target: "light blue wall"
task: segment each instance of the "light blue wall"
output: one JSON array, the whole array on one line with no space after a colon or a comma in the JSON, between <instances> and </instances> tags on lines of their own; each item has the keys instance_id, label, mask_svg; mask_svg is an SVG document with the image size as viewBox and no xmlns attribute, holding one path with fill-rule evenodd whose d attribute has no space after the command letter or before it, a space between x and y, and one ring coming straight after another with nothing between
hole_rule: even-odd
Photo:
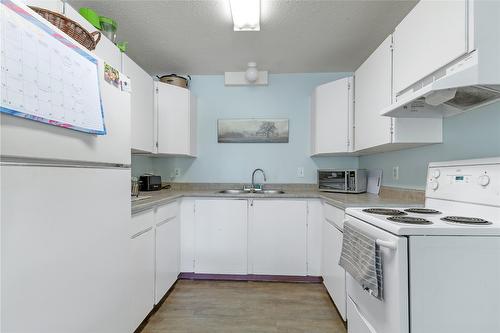
<instances>
[{"instance_id":1,"label":"light blue wall","mask_svg":"<svg viewBox=\"0 0 500 333\"><path fill-rule=\"evenodd\" d=\"M500 102L482 108L444 119L443 130L443 143L434 145L393 152L384 153L360 157L359 166L363 168L383 168L383 185L409 188L417 188L421 189L425 187L427 163L435 161L443 161L500 156ZM392 166L399 166L399 181L392 180Z\"/></svg>"},{"instance_id":2,"label":"light blue wall","mask_svg":"<svg viewBox=\"0 0 500 333\"><path fill-rule=\"evenodd\" d=\"M369 169L380 168L384 170L383 185L410 188L423 188L425 184L426 170L428 162L500 156L500 103L494 104L445 119L443 131L444 140L442 144L360 157L341 157L309 158L310 137L309 122L309 98L314 86L343 77L348 73L321 73L319 74L288 74L270 75L270 85L262 87L225 87L223 76L194 76L191 89L198 97L198 158L151 158L134 156L132 160L132 175L138 175L153 171L162 176L166 181L183 182L249 182L251 171L259 166L265 170L271 183L316 183L316 168L360 167ZM286 144L217 144L217 119L230 118L267 118L288 118L290 122L290 142ZM392 180L392 166L399 166L399 181ZM296 177L297 167L305 167L305 178ZM173 177L175 167L181 169L181 177Z\"/></svg>"},{"instance_id":3,"label":"light blue wall","mask_svg":"<svg viewBox=\"0 0 500 333\"><path fill-rule=\"evenodd\" d=\"M132 155L131 162L132 168L131 172L133 177L137 177L144 174L145 173L154 173L153 160L152 158L144 156Z\"/></svg>"},{"instance_id":4,"label":"light blue wall","mask_svg":"<svg viewBox=\"0 0 500 333\"><path fill-rule=\"evenodd\" d=\"M154 168L164 179L179 182L249 182L252 170L259 167L264 169L270 183L316 183L316 168L328 167L332 168L357 167L358 159L354 157L346 157L310 158L310 95L315 86L350 75L347 73L317 73L313 74L284 74L270 75L268 86L225 87L223 75L202 75L193 77L191 89L198 99L198 158L161 158L153 159ZM226 118L289 118L289 144L217 144L217 120ZM171 178L174 168L181 168L181 176L175 179ZM298 167L304 167L305 178L296 177Z\"/></svg>"}]
</instances>

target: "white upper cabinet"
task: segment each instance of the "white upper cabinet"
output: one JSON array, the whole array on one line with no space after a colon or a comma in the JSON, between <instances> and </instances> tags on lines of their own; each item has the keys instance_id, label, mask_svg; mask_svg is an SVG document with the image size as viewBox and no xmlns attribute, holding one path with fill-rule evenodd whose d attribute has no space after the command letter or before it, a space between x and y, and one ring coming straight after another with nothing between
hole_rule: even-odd
<instances>
[{"instance_id":1,"label":"white upper cabinet","mask_svg":"<svg viewBox=\"0 0 500 333\"><path fill-rule=\"evenodd\" d=\"M397 94L454 60L467 53L468 47L467 22L467 0L440 1L426 0L421 0L396 28L394 34L394 90Z\"/></svg>"},{"instance_id":2,"label":"white upper cabinet","mask_svg":"<svg viewBox=\"0 0 500 333\"><path fill-rule=\"evenodd\" d=\"M355 151L360 154L395 150L442 142L442 118L395 118L385 117L380 115L382 109L390 105L392 101L392 38L390 35L355 72Z\"/></svg>"},{"instance_id":3,"label":"white upper cabinet","mask_svg":"<svg viewBox=\"0 0 500 333\"><path fill-rule=\"evenodd\" d=\"M192 156L196 156L196 136L197 126L196 99L190 90L172 85L159 82L155 82L156 92L156 109L157 139L156 146L158 154Z\"/></svg>"},{"instance_id":4,"label":"white upper cabinet","mask_svg":"<svg viewBox=\"0 0 500 333\"><path fill-rule=\"evenodd\" d=\"M130 78L132 90L131 95L131 146L132 152L147 152L152 153L154 150L154 85L152 77L147 73L125 54L123 52L122 57L122 72Z\"/></svg>"},{"instance_id":5,"label":"white upper cabinet","mask_svg":"<svg viewBox=\"0 0 500 333\"><path fill-rule=\"evenodd\" d=\"M348 77L324 84L317 87L314 91L311 98L311 155L329 155L347 153L352 151L353 119L353 106L352 77Z\"/></svg>"},{"instance_id":6,"label":"white upper cabinet","mask_svg":"<svg viewBox=\"0 0 500 333\"><path fill-rule=\"evenodd\" d=\"M250 208L249 231L249 274L282 275L303 276L307 275L307 202L291 200L252 200Z\"/></svg>"},{"instance_id":7,"label":"white upper cabinet","mask_svg":"<svg viewBox=\"0 0 500 333\"><path fill-rule=\"evenodd\" d=\"M355 72L355 150L357 151L385 144L391 142L391 118L381 116L379 111L391 104L392 100L392 69L391 52L392 36L389 36Z\"/></svg>"},{"instance_id":8,"label":"white upper cabinet","mask_svg":"<svg viewBox=\"0 0 500 333\"><path fill-rule=\"evenodd\" d=\"M97 45L95 50L93 52L107 63L117 70L121 70L121 51L117 48L115 44L108 39L103 35ZM93 32L98 30L84 18L80 15L78 11L71 6L65 1L64 8L64 15L71 19L79 24L89 32Z\"/></svg>"}]
</instances>

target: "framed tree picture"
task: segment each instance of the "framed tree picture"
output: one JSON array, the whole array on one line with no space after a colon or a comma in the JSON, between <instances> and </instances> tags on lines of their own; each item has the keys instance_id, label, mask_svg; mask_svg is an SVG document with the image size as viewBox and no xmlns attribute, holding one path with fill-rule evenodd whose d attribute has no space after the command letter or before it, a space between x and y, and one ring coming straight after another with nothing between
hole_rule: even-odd
<instances>
[{"instance_id":1,"label":"framed tree picture","mask_svg":"<svg viewBox=\"0 0 500 333\"><path fill-rule=\"evenodd\" d=\"M288 119L222 119L218 121L218 143L289 143L289 123Z\"/></svg>"}]
</instances>

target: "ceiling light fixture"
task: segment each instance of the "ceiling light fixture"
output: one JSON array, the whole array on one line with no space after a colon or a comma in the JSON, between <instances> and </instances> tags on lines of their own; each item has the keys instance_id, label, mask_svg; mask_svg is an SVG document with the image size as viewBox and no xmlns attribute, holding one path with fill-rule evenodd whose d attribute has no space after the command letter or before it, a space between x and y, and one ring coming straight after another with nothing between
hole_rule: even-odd
<instances>
[{"instance_id":1,"label":"ceiling light fixture","mask_svg":"<svg viewBox=\"0 0 500 333\"><path fill-rule=\"evenodd\" d=\"M259 76L259 73L257 69L257 64L254 62L249 62L248 64L248 68L245 73L245 77L248 82L250 83L254 83L258 80Z\"/></svg>"},{"instance_id":2,"label":"ceiling light fixture","mask_svg":"<svg viewBox=\"0 0 500 333\"><path fill-rule=\"evenodd\" d=\"M260 0L229 0L230 4L232 17L234 26L234 31L260 31Z\"/></svg>"}]
</instances>

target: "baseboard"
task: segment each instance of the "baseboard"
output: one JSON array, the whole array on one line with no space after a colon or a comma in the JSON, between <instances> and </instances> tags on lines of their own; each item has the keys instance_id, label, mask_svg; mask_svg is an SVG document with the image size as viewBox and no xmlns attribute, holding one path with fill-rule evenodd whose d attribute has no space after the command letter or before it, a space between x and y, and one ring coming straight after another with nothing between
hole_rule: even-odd
<instances>
[{"instance_id":1,"label":"baseboard","mask_svg":"<svg viewBox=\"0 0 500 333\"><path fill-rule=\"evenodd\" d=\"M248 274L244 275L234 274L208 274L189 272L183 272L179 274L179 279L192 280L204 280L227 281L251 281L274 282L285 282L308 283L322 283L323 280L321 276L301 276L279 275L266 275Z\"/></svg>"}]
</instances>

